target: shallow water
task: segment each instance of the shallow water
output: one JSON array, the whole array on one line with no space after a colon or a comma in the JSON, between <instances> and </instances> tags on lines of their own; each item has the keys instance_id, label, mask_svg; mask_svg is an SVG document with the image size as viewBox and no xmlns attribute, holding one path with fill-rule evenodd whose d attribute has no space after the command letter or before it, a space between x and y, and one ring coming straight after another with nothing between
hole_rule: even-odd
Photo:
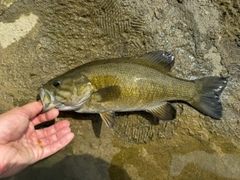
<instances>
[{"instance_id":1,"label":"shallow water","mask_svg":"<svg viewBox=\"0 0 240 180\"><path fill-rule=\"evenodd\" d=\"M89 1L85 0L73 1L33 1L29 0L21 1L0 1L0 96L2 100L0 104L0 114L14 107L25 104L36 99L37 90L40 86L51 78L81 64L97 59L101 59L126 56L133 56L159 49L173 52L177 58L172 74L180 78L191 79L214 75L220 75L229 77L229 82L221 97L223 104L223 118L218 122L201 114L186 104L174 103L178 113L177 119L167 122L154 120L148 113L138 112L117 114L117 125L114 131L107 128L101 121L98 115L79 114L70 112L61 113L57 121L68 118L75 136L74 140L66 147L56 154L28 168L15 176L6 179L18 180L25 179L122 179L136 179L140 180L151 179L240 179L240 128L239 124L240 108L240 85L238 81L240 74L240 47L239 43L240 33L239 17L240 3L236 1L232 2L221 0L215 3L209 0L193 1L157 0L136 1L132 0L123 1L105 0Z\"/></svg>"}]
</instances>

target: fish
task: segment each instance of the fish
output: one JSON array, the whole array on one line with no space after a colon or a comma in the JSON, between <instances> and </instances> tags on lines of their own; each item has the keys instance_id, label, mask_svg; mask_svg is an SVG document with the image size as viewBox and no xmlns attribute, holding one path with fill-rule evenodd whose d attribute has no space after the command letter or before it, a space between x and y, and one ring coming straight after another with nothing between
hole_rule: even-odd
<instances>
[{"instance_id":1,"label":"fish","mask_svg":"<svg viewBox=\"0 0 240 180\"><path fill-rule=\"evenodd\" d=\"M56 108L60 111L74 111L80 113L98 113L102 119L109 128L114 129L116 122L115 112L145 111L162 120L172 120L176 118L177 110L173 107L172 102L185 102L203 114L217 120L221 119L222 115L222 104L220 98L221 94L228 82L227 78L219 76L211 76L193 80L181 79L170 74L174 65L175 59L174 55L166 51L158 50L135 57L127 57L92 61L79 66L65 73L50 80L45 84L40 87L39 95L43 105L43 112Z\"/></svg>"}]
</instances>

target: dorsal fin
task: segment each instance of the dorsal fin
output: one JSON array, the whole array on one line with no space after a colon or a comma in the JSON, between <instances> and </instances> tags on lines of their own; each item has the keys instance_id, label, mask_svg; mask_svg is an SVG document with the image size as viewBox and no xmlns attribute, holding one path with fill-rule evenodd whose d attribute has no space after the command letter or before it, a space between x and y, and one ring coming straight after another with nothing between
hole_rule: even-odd
<instances>
[{"instance_id":1,"label":"dorsal fin","mask_svg":"<svg viewBox=\"0 0 240 180\"><path fill-rule=\"evenodd\" d=\"M144 54L140 56L134 57L125 57L102 60L92 61L88 63L82 65L72 70L72 71L76 71L77 74L80 67L82 71L85 67L93 66L97 66L95 65L113 62L118 63L134 63L153 68L160 71L169 72L174 65L175 56L171 54L172 53L166 51L158 50L159 51L155 51Z\"/></svg>"},{"instance_id":2,"label":"dorsal fin","mask_svg":"<svg viewBox=\"0 0 240 180\"><path fill-rule=\"evenodd\" d=\"M144 59L144 64L151 67L162 71L162 70L166 71L170 71L171 69L174 65L174 61L175 57L169 52L158 50L160 51L155 51L148 53L145 54L141 56L135 58L133 59L139 62L137 63L141 63Z\"/></svg>"}]
</instances>

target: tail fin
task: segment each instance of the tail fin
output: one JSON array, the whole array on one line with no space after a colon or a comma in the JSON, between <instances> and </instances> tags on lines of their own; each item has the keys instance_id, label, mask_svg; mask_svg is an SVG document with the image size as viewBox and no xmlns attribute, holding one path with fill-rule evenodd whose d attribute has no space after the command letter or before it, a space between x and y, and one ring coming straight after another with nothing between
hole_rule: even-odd
<instances>
[{"instance_id":1,"label":"tail fin","mask_svg":"<svg viewBox=\"0 0 240 180\"><path fill-rule=\"evenodd\" d=\"M227 78L221 77L211 76L213 77L206 77L201 79L195 80L199 85L199 87L201 87L201 89L197 90L201 92L201 93L198 99L197 97L195 101L191 104L203 113L217 120L221 119L222 115L222 104L219 97L226 86L227 84Z\"/></svg>"}]
</instances>

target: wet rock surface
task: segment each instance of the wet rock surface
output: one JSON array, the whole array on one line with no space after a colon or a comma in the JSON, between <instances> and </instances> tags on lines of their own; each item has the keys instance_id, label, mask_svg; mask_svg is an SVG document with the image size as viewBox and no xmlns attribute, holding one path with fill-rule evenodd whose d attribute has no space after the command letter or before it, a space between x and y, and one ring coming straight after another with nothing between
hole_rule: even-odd
<instances>
[{"instance_id":1,"label":"wet rock surface","mask_svg":"<svg viewBox=\"0 0 240 180\"><path fill-rule=\"evenodd\" d=\"M91 115L72 113L63 113L55 120L69 119L75 138L72 143L56 154L28 168L16 176L7 179L74 179L192 179L240 179L239 165L240 161L240 127L239 123L240 111L240 48L239 44L240 32L240 2L224 0L216 1L204 0L194 1L156 0L136 1L132 0L122 1L107 0L51 1L46 0L38 1L0 1L0 63L1 67L0 76L0 113L35 100L40 86L51 78L77 66L93 60L137 55L159 49L169 51L175 54L176 61L172 74L177 77L188 79L194 79L212 75L228 77L229 82L221 97L223 104L223 116L221 120L217 121L203 115L187 105L180 103L174 103L178 113L176 120L167 122L155 120L151 115L142 112L122 113L117 114L117 125L115 130L111 131L102 124L98 115Z\"/></svg>"}]
</instances>

